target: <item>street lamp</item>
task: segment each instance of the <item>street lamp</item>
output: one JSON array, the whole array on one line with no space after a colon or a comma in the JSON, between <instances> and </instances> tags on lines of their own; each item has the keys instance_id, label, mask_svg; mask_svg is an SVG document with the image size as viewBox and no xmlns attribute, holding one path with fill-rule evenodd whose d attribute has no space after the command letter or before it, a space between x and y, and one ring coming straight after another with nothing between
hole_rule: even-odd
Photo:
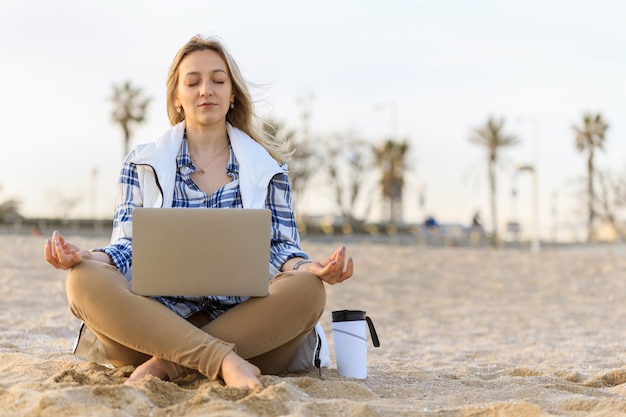
<instances>
[{"instance_id":1,"label":"street lamp","mask_svg":"<svg viewBox=\"0 0 626 417\"><path fill-rule=\"evenodd\" d=\"M533 235L531 243L531 251L534 253L539 253L540 249L539 237L538 214L538 195L537 178L537 174L535 168L531 165L520 165L516 168L518 172L522 172L526 171L532 173L532 208L533 230Z\"/></svg>"}]
</instances>

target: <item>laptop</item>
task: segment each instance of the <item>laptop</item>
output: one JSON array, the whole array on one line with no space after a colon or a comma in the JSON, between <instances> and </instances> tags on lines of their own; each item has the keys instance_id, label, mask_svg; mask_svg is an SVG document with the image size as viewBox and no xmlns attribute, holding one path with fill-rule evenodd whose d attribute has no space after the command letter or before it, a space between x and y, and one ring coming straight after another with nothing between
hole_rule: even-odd
<instances>
[{"instance_id":1,"label":"laptop","mask_svg":"<svg viewBox=\"0 0 626 417\"><path fill-rule=\"evenodd\" d=\"M264 296L268 295L269 277L271 214L269 209L152 208L134 208L132 221L133 235L132 276L131 288L134 293L142 295L173 296Z\"/></svg>"}]
</instances>

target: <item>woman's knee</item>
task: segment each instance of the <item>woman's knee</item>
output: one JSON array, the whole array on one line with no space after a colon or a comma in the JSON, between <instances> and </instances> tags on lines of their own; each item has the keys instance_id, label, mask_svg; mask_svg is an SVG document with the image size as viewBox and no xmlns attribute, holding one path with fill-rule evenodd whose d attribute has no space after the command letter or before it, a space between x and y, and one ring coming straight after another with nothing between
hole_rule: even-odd
<instances>
[{"instance_id":1,"label":"woman's knee","mask_svg":"<svg viewBox=\"0 0 626 417\"><path fill-rule=\"evenodd\" d=\"M71 307L76 304L80 305L85 303L89 303L96 299L100 299L107 291L107 284L111 284L115 285L116 279L124 279L116 268L111 265L96 261L83 261L70 270L66 279L66 292L70 306Z\"/></svg>"},{"instance_id":2,"label":"woman's knee","mask_svg":"<svg viewBox=\"0 0 626 417\"><path fill-rule=\"evenodd\" d=\"M326 301L326 296L324 284L315 274L308 272L287 272L276 276L272 282L270 289L271 292L275 290L283 292L292 301L316 311L323 312Z\"/></svg>"},{"instance_id":3,"label":"woman's knee","mask_svg":"<svg viewBox=\"0 0 626 417\"><path fill-rule=\"evenodd\" d=\"M71 269L68 274L66 280L66 291L68 292L68 296L77 294L81 294L93 287L95 282L96 282L99 268L98 262L94 261L83 261Z\"/></svg>"},{"instance_id":4,"label":"woman's knee","mask_svg":"<svg viewBox=\"0 0 626 417\"><path fill-rule=\"evenodd\" d=\"M318 278L315 274L308 272L305 272L298 274L302 276L295 278L304 281L300 284L306 287L305 291L307 298L318 304L321 310L323 310L325 306L326 300L326 294L325 289L324 282Z\"/></svg>"}]
</instances>

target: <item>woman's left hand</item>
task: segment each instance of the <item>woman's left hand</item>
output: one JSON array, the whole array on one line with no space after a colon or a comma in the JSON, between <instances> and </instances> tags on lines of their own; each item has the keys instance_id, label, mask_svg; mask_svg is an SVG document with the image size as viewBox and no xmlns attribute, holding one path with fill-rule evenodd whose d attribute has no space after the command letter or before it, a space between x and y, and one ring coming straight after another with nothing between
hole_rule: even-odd
<instances>
[{"instance_id":1,"label":"woman's left hand","mask_svg":"<svg viewBox=\"0 0 626 417\"><path fill-rule=\"evenodd\" d=\"M327 259L323 261L314 262L303 265L306 269L304 270L314 273L323 281L331 285L342 282L350 278L353 274L354 264L352 258L350 257L346 260L346 247L342 245Z\"/></svg>"}]
</instances>

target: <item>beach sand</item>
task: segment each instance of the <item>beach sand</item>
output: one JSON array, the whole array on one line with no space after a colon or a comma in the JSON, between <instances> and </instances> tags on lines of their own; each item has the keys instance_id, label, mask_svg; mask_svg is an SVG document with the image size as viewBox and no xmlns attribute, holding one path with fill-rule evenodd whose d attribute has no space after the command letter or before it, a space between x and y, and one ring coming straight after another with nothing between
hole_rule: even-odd
<instances>
[{"instance_id":1,"label":"beach sand","mask_svg":"<svg viewBox=\"0 0 626 417\"><path fill-rule=\"evenodd\" d=\"M322 319L331 347L332 367L323 370L321 380L316 373L261 377L265 387L256 390L234 389L201 378L179 385L150 377L128 386L122 384L133 368L111 369L70 354L79 323L67 309L64 287L65 272L49 267L42 259L43 238L0 234L0 283L3 293L0 314L0 415L7 416L362 416L601 416L626 415L626 302L626 251L622 246L590 249L547 249L536 255L524 250L497 250L384 245L365 242L348 245L348 252L356 261L356 274L350 281L327 289L327 309ZM360 380L339 377L332 352L331 311L339 309L365 309L376 325L381 344L380 348L368 347L368 379ZM303 248L316 258L329 255L340 242L314 243L303 239ZM69 237L84 248L106 244L106 238Z\"/></svg>"}]
</instances>

